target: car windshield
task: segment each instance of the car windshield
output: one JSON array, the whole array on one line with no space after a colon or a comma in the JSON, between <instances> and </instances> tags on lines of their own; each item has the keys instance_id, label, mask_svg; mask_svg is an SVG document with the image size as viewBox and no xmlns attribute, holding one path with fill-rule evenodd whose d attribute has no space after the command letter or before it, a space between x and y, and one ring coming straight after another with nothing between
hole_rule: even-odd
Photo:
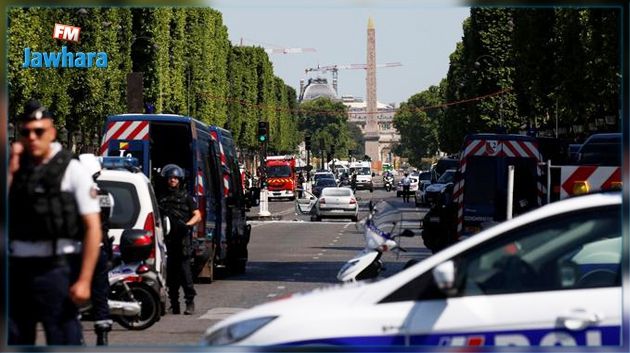
<instances>
[{"instance_id":1,"label":"car windshield","mask_svg":"<svg viewBox=\"0 0 630 353\"><path fill-rule=\"evenodd\" d=\"M99 180L97 183L99 187L112 194L114 201L113 213L109 221L110 228L115 229L129 229L134 227L140 211L140 205L136 188L132 183Z\"/></svg>"},{"instance_id":2,"label":"car windshield","mask_svg":"<svg viewBox=\"0 0 630 353\"><path fill-rule=\"evenodd\" d=\"M431 179L431 173L429 172L424 172L419 174L419 180L425 180L430 181Z\"/></svg>"},{"instance_id":3,"label":"car windshield","mask_svg":"<svg viewBox=\"0 0 630 353\"><path fill-rule=\"evenodd\" d=\"M445 172L444 173L438 180L438 183L445 184L450 183L454 181L455 171L449 170Z\"/></svg>"},{"instance_id":4,"label":"car windshield","mask_svg":"<svg viewBox=\"0 0 630 353\"><path fill-rule=\"evenodd\" d=\"M606 165L613 166L620 165L621 161L621 150L620 143L612 143L605 142L601 143L592 143L584 144L582 148L579 152L580 153L579 160L580 164L585 164Z\"/></svg>"},{"instance_id":5,"label":"car windshield","mask_svg":"<svg viewBox=\"0 0 630 353\"><path fill-rule=\"evenodd\" d=\"M352 192L350 189L346 188L327 188L322 191L322 196L344 196L349 197L347 196L352 196Z\"/></svg>"},{"instance_id":6,"label":"car windshield","mask_svg":"<svg viewBox=\"0 0 630 353\"><path fill-rule=\"evenodd\" d=\"M321 178L323 179L319 179L316 183L316 186L336 186L336 182L334 179L326 178Z\"/></svg>"},{"instance_id":7,"label":"car windshield","mask_svg":"<svg viewBox=\"0 0 630 353\"><path fill-rule=\"evenodd\" d=\"M267 176L270 177L290 177L291 175L291 168L288 166L284 165L282 166L268 166L267 169Z\"/></svg>"},{"instance_id":8,"label":"car windshield","mask_svg":"<svg viewBox=\"0 0 630 353\"><path fill-rule=\"evenodd\" d=\"M334 175L332 174L316 174L314 177L314 178L316 181L322 179L334 179Z\"/></svg>"},{"instance_id":9,"label":"car windshield","mask_svg":"<svg viewBox=\"0 0 630 353\"><path fill-rule=\"evenodd\" d=\"M361 168L357 168L356 170L359 176L360 175L371 175L371 171L369 167L363 167Z\"/></svg>"}]
</instances>

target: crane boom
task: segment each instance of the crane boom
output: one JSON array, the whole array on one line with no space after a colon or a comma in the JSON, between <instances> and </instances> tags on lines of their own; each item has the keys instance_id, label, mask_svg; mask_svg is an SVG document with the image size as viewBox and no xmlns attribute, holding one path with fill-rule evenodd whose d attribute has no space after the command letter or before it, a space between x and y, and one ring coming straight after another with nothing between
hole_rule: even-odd
<instances>
[{"instance_id":1,"label":"crane boom","mask_svg":"<svg viewBox=\"0 0 630 353\"><path fill-rule=\"evenodd\" d=\"M269 54L293 54L311 52L316 52L316 49L312 48L264 48L265 52Z\"/></svg>"}]
</instances>

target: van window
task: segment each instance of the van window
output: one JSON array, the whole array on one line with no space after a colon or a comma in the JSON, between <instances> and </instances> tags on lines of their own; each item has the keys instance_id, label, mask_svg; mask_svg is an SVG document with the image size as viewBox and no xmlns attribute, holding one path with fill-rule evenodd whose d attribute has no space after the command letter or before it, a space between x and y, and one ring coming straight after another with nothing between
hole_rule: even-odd
<instances>
[{"instance_id":1,"label":"van window","mask_svg":"<svg viewBox=\"0 0 630 353\"><path fill-rule=\"evenodd\" d=\"M499 159L490 157L472 156L468 160L465 173L464 192L464 197L465 203L476 204L494 204L495 200L497 183L496 179L497 173L497 164Z\"/></svg>"},{"instance_id":2,"label":"van window","mask_svg":"<svg viewBox=\"0 0 630 353\"><path fill-rule=\"evenodd\" d=\"M110 181L97 181L98 186L112 194L114 201L113 215L110 219L110 228L119 229L130 229L135 226L140 210L139 199L137 191L134 185L129 183Z\"/></svg>"}]
</instances>

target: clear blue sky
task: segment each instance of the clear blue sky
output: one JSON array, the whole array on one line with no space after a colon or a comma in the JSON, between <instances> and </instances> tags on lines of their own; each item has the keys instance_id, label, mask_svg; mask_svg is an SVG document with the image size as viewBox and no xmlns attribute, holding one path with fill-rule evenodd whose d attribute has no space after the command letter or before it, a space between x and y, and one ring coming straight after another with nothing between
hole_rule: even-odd
<instances>
[{"instance_id":1,"label":"clear blue sky","mask_svg":"<svg viewBox=\"0 0 630 353\"><path fill-rule=\"evenodd\" d=\"M289 85L299 90L299 80L305 77L304 68L336 64L362 64L366 63L367 23L370 16L374 19L376 31L376 63L401 62L404 66L398 67L377 69L377 94L379 102L398 103L406 101L410 96L438 83L448 72L449 56L462 36L462 21L469 16L469 9L454 1L380 0L301 0L211 0L207 4L223 13L223 20L228 29L230 41L236 44L243 38L245 45L259 45L267 48L282 47L316 48L317 53L287 54L270 54L275 74L280 77ZM339 75L339 94L366 97L365 70L340 70ZM330 72L325 76L330 80Z\"/></svg>"}]
</instances>

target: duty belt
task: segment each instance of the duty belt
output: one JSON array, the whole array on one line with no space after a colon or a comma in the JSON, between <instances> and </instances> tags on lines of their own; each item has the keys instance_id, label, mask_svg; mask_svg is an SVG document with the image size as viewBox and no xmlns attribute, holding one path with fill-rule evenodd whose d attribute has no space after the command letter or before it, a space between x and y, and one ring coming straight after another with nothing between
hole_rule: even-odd
<instances>
[{"instance_id":1,"label":"duty belt","mask_svg":"<svg viewBox=\"0 0 630 353\"><path fill-rule=\"evenodd\" d=\"M57 255L79 254L82 250L82 242L75 240L63 238L56 240L56 248L53 252L55 241L51 240L39 241L30 241L14 240L10 242L10 256L15 257L51 257Z\"/></svg>"}]
</instances>

